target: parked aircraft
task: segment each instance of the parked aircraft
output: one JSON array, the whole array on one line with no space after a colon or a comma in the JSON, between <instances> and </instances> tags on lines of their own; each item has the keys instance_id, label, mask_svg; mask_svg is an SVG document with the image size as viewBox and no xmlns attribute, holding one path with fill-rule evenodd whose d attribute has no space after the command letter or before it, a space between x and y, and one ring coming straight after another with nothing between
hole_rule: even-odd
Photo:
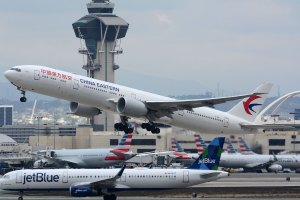
<instances>
[{"instance_id":1,"label":"parked aircraft","mask_svg":"<svg viewBox=\"0 0 300 200\"><path fill-rule=\"evenodd\" d=\"M117 198L116 193L120 191L139 190L157 190L168 189L183 188L219 179L228 175L228 172L217 171L220 159L224 141L224 136L213 140L203 154L199 156L197 160L193 163L189 169L153 169L145 168L125 169L125 165L121 169L47 169L21 170L13 171L6 174L0 180L0 189L4 190L20 192L19 200L23 200L23 192L31 193L34 191L49 191L64 190L69 191L71 196L77 197L98 196L103 195L103 200L114 200Z\"/></svg>"},{"instance_id":2,"label":"parked aircraft","mask_svg":"<svg viewBox=\"0 0 300 200\"><path fill-rule=\"evenodd\" d=\"M25 92L28 91L34 92L71 101L70 108L73 113L82 116L90 117L100 114L103 110L121 115L121 123L116 123L114 128L128 132L133 132L132 128L128 128L128 117L144 119L147 122L142 124L142 127L153 133L159 133L160 129L155 124L155 122L163 123L201 132L212 133L222 133L239 134L252 132L257 132L258 130L254 121L272 86L269 82L260 86L251 94L216 98L185 100L179 100L150 93L111 83L42 66L32 65L25 65L13 67L5 72L5 77L20 90L23 96L20 99L21 103L26 101ZM220 111L212 108L215 105L238 99L244 99L227 112Z\"/></svg>"},{"instance_id":3,"label":"parked aircraft","mask_svg":"<svg viewBox=\"0 0 300 200\"><path fill-rule=\"evenodd\" d=\"M280 155L276 155L276 160L277 160L274 164L281 166L281 169L289 169L297 171L295 172L300 172L300 155L294 154L282 154ZM251 155L264 156L275 157L272 155L263 155L257 154L254 152L252 150L243 138L239 137L240 149L241 153L245 155ZM279 166L278 169L280 168Z\"/></svg>"},{"instance_id":4,"label":"parked aircraft","mask_svg":"<svg viewBox=\"0 0 300 200\"><path fill-rule=\"evenodd\" d=\"M73 149L51 150L45 150L38 152L38 155L43 158L34 163L34 168L53 167L65 167L67 166L75 168L102 168L112 166L123 162L131 158L135 155L130 150L131 143L132 137L132 133L123 133L122 139L119 142L118 146L114 148L107 148L85 149Z\"/></svg>"}]
</instances>

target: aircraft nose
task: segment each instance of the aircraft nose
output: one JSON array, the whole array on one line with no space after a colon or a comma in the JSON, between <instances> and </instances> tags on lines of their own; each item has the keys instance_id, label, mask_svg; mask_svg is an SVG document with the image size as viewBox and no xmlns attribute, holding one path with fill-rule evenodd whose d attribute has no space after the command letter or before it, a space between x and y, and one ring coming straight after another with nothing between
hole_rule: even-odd
<instances>
[{"instance_id":1,"label":"aircraft nose","mask_svg":"<svg viewBox=\"0 0 300 200\"><path fill-rule=\"evenodd\" d=\"M12 70L9 70L5 71L4 75L7 79L11 81L13 77L14 72Z\"/></svg>"}]
</instances>

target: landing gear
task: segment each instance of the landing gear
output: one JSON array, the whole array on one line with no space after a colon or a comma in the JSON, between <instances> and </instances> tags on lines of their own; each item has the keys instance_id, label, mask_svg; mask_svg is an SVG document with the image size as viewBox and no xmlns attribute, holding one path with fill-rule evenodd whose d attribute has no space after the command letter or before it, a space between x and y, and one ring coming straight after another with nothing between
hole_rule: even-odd
<instances>
[{"instance_id":1,"label":"landing gear","mask_svg":"<svg viewBox=\"0 0 300 200\"><path fill-rule=\"evenodd\" d=\"M128 125L124 125L123 123L116 123L114 126L115 129L119 131L124 131L126 133L133 133L133 128L129 128Z\"/></svg>"},{"instance_id":2,"label":"landing gear","mask_svg":"<svg viewBox=\"0 0 300 200\"><path fill-rule=\"evenodd\" d=\"M27 98L25 96L25 91L21 91L21 94L24 96L20 98L21 103L22 102L26 102L27 100Z\"/></svg>"},{"instance_id":3,"label":"landing gear","mask_svg":"<svg viewBox=\"0 0 300 200\"><path fill-rule=\"evenodd\" d=\"M111 195L103 195L103 200L116 200L117 198L118 197L114 194L109 194Z\"/></svg>"},{"instance_id":4,"label":"landing gear","mask_svg":"<svg viewBox=\"0 0 300 200\"><path fill-rule=\"evenodd\" d=\"M122 123L116 123L114 126L115 129L119 131L124 131L126 133L133 133L133 129L132 127L128 127L130 126L128 122L128 117L124 116L120 116Z\"/></svg>"},{"instance_id":5,"label":"landing gear","mask_svg":"<svg viewBox=\"0 0 300 200\"><path fill-rule=\"evenodd\" d=\"M142 123L141 127L144 129L147 129L145 130L150 131L154 134L159 134L160 133L160 129L158 127L157 128L153 122L148 122L150 123Z\"/></svg>"},{"instance_id":6,"label":"landing gear","mask_svg":"<svg viewBox=\"0 0 300 200\"><path fill-rule=\"evenodd\" d=\"M23 191L20 191L19 194L18 200L23 200Z\"/></svg>"}]
</instances>

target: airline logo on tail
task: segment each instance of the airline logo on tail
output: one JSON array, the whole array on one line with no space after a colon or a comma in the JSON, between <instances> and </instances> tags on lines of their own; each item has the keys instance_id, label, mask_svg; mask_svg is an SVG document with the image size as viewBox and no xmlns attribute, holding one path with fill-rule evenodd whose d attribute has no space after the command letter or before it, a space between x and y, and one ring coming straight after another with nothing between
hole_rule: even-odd
<instances>
[{"instance_id":1,"label":"airline logo on tail","mask_svg":"<svg viewBox=\"0 0 300 200\"><path fill-rule=\"evenodd\" d=\"M190 168L191 169L196 169L213 170L217 170L219 166L220 159L222 151L225 138L223 137L217 137L211 142L205 150L192 165Z\"/></svg>"},{"instance_id":2,"label":"airline logo on tail","mask_svg":"<svg viewBox=\"0 0 300 200\"><path fill-rule=\"evenodd\" d=\"M255 96L251 96L247 99L248 100L243 102L243 103L245 111L248 115L252 115L251 111L252 112L255 113L257 112L253 110L253 107L257 106L261 106L263 104L253 103L252 102L257 99L262 98L261 96L253 95Z\"/></svg>"},{"instance_id":3,"label":"airline logo on tail","mask_svg":"<svg viewBox=\"0 0 300 200\"><path fill-rule=\"evenodd\" d=\"M205 142L199 134L194 134L195 141L197 149L198 154L201 154L207 146Z\"/></svg>"}]
</instances>

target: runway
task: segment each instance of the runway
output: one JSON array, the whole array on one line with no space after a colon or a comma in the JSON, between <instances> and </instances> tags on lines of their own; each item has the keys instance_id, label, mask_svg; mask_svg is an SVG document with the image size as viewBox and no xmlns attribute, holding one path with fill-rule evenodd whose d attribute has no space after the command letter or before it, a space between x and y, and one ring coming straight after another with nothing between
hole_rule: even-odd
<instances>
[{"instance_id":1,"label":"runway","mask_svg":"<svg viewBox=\"0 0 300 200\"><path fill-rule=\"evenodd\" d=\"M238 174L232 174L228 177L219 180L214 182L206 183L189 188L180 189L163 191L145 192L124 192L118 193L118 200L125 200L146 199L144 200L161 199L165 200L174 199L191 199L193 193L197 194L197 197L201 197L202 199L219 200L226 198L235 199L249 199L262 200L271 198L275 199L300 198L300 174L292 173L283 174L265 173L260 174L254 173L240 173ZM24 196L24 200L43 200L52 199L61 200L81 199L81 198L73 198L68 196L68 193L52 193L46 196L40 195L28 196L25 192ZM4 200L17 199L18 195L6 194L0 191L0 200ZM90 198L83 198L82 199L89 200L102 199L102 197L94 197ZM291 181L286 181L288 176Z\"/></svg>"}]
</instances>

